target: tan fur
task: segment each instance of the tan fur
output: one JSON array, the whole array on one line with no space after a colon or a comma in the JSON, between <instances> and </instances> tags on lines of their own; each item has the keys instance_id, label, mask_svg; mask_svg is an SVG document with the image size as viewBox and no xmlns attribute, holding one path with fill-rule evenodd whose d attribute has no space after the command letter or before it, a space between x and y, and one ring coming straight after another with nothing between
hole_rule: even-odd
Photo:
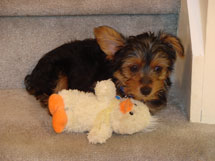
<instances>
[{"instance_id":1,"label":"tan fur","mask_svg":"<svg viewBox=\"0 0 215 161\"><path fill-rule=\"evenodd\" d=\"M168 43L172 45L176 52L180 57L184 57L184 49L180 42L180 40L173 36L163 33L161 36L161 39L166 43Z\"/></svg>"},{"instance_id":2,"label":"tan fur","mask_svg":"<svg viewBox=\"0 0 215 161\"><path fill-rule=\"evenodd\" d=\"M40 102L41 106L45 108L46 107L48 106L48 101L49 95L45 94L41 95L36 96L36 99L41 101Z\"/></svg>"},{"instance_id":3,"label":"tan fur","mask_svg":"<svg viewBox=\"0 0 215 161\"><path fill-rule=\"evenodd\" d=\"M148 101L152 100L157 99L158 96L155 93L164 88L165 79L169 76L169 73L167 69L169 63L168 59L162 58L158 56L152 60L150 66L152 69L157 66L163 67L159 77L154 73L153 72L148 74L147 77L149 77L152 81L151 83L147 84L144 85L141 81L141 80L144 76L143 72L140 70L135 73L131 72L129 68L133 65L137 65L141 70L143 68L145 64L141 59L134 57L128 58L122 66L123 67L121 72L117 70L114 74L114 78L115 77L118 79L121 84L118 86L122 86L126 85L124 89L125 93L129 93L133 95L135 99L140 100ZM140 89L145 86L149 86L148 87L152 88L152 90L150 94L146 96L142 95ZM152 113L153 111L151 110L160 110L158 109L150 109Z\"/></svg>"},{"instance_id":4,"label":"tan fur","mask_svg":"<svg viewBox=\"0 0 215 161\"><path fill-rule=\"evenodd\" d=\"M134 95L135 99L147 101L149 100L156 99L157 96L154 95L156 92L163 88L164 82L164 80L154 80L152 81L153 83L149 85L148 86L152 88L152 90L150 94L146 96L142 95L140 91L140 88L143 87L141 83L139 83L141 78L140 76L135 76L137 77L132 77L131 79L127 81L127 86L125 87L125 91L126 93L130 93Z\"/></svg>"},{"instance_id":5,"label":"tan fur","mask_svg":"<svg viewBox=\"0 0 215 161\"><path fill-rule=\"evenodd\" d=\"M112 59L116 51L118 51L123 45L124 47L124 40L122 36L117 31L110 27L104 26L99 27L94 29L94 34L99 45L103 51L104 52L107 54L107 58L110 59Z\"/></svg>"},{"instance_id":6,"label":"tan fur","mask_svg":"<svg viewBox=\"0 0 215 161\"><path fill-rule=\"evenodd\" d=\"M54 88L54 93L57 93L63 89L68 89L68 80L66 76L60 75L55 89Z\"/></svg>"},{"instance_id":7,"label":"tan fur","mask_svg":"<svg viewBox=\"0 0 215 161\"><path fill-rule=\"evenodd\" d=\"M168 59L162 58L157 58L153 59L153 60L150 65L150 66L153 70L156 66L158 66L162 67L162 71L160 76L159 77L160 80L165 80L169 75L169 73L167 69L169 63Z\"/></svg>"}]
</instances>

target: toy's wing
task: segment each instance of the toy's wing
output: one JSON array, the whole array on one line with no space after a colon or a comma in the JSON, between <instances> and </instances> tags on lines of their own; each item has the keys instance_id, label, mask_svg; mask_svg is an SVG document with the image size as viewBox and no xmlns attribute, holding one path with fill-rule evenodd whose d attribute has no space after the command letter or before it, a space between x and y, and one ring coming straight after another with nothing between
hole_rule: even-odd
<instances>
[{"instance_id":1,"label":"toy's wing","mask_svg":"<svg viewBox=\"0 0 215 161\"><path fill-rule=\"evenodd\" d=\"M110 123L110 109L106 109L102 111L97 115L97 116L93 126L89 133L88 134L88 138L89 142L94 144L99 143L105 143L107 139L111 137L112 135L112 129Z\"/></svg>"}]
</instances>

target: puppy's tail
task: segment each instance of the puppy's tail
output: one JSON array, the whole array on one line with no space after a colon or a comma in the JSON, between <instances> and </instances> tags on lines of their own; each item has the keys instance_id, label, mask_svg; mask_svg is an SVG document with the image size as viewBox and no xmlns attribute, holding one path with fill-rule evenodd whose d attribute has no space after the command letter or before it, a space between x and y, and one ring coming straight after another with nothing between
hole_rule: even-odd
<instances>
[{"instance_id":1,"label":"puppy's tail","mask_svg":"<svg viewBox=\"0 0 215 161\"><path fill-rule=\"evenodd\" d=\"M26 89L30 95L31 94L34 95L35 93L35 91L31 84L31 75L27 75L24 80L24 84L26 88Z\"/></svg>"}]
</instances>

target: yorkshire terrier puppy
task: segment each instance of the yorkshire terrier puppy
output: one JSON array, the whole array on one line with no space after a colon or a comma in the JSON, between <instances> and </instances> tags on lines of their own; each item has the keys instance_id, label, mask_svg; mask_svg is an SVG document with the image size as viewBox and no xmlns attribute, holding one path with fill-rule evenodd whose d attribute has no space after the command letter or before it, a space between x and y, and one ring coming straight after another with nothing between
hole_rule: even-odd
<instances>
[{"instance_id":1,"label":"yorkshire terrier puppy","mask_svg":"<svg viewBox=\"0 0 215 161\"><path fill-rule=\"evenodd\" d=\"M161 32L156 35L153 33L148 32L135 36L125 37L111 27L102 26L94 29L95 39L88 39L80 41L74 41L63 45L51 51L43 56L33 70L31 74L25 77L25 85L28 92L33 95L46 107L48 98L52 93L55 93L63 89L76 89L87 92L92 92L97 81L99 81L111 78L114 82L116 84L118 95L130 97L145 102L148 106L152 114L166 106L167 98L167 92L171 85L170 75L173 70L175 61L177 56L184 57L184 49L179 39L172 35Z\"/></svg>"}]
</instances>

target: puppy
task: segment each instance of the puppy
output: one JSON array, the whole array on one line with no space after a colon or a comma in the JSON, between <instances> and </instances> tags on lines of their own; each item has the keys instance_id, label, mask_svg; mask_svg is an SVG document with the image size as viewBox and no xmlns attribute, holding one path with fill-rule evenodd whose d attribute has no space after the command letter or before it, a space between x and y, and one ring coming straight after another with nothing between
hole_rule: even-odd
<instances>
[{"instance_id":1,"label":"puppy","mask_svg":"<svg viewBox=\"0 0 215 161\"><path fill-rule=\"evenodd\" d=\"M26 90L40 101L43 106L47 106L48 97L53 93L55 93L63 89L76 89L87 92L92 92L97 81L99 81L111 78L116 85L118 95L130 97L145 102L148 106L152 114L166 106L167 98L167 92L171 85L170 75L173 70L175 61L177 56L184 57L184 49L179 39L172 35L161 32L156 35L156 34L148 32L135 36L125 37L121 34L112 28L107 26L101 26L94 29L95 39L88 39L80 41L74 41L63 45L51 51L43 56L33 70L31 74L25 77L25 82Z\"/></svg>"}]
</instances>

